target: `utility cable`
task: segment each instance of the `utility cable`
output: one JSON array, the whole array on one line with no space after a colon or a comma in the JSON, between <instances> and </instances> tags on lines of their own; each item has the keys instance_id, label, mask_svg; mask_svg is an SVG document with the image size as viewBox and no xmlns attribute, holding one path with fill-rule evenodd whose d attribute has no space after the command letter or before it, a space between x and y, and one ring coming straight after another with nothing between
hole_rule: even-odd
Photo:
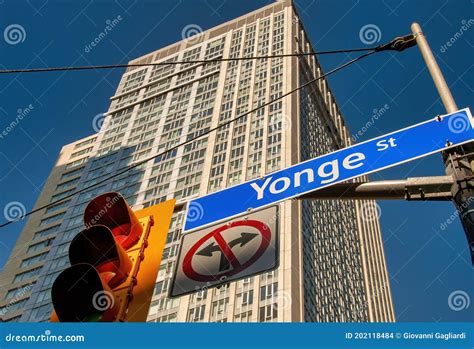
<instances>
[{"instance_id":1,"label":"utility cable","mask_svg":"<svg viewBox=\"0 0 474 349\"><path fill-rule=\"evenodd\" d=\"M184 64L210 64L219 62L268 59L291 57L298 57L331 54L346 53L368 51L378 50L380 46L369 48L360 48L340 50L334 50L304 53L285 54L275 55L254 56L244 57L230 57L226 58L220 57L212 59L204 60L169 61L150 63L115 64L111 65L83 66L74 66L58 67L42 68L20 69L4 69L0 70L0 74L25 73L32 73L45 72L91 70L105 69L124 68L134 67L157 66L175 65Z\"/></svg>"},{"instance_id":2,"label":"utility cable","mask_svg":"<svg viewBox=\"0 0 474 349\"><path fill-rule=\"evenodd\" d=\"M232 119L222 123L195 137L184 142L178 144L160 153L147 158L136 163L128 167L93 184L76 191L62 198L32 210L24 214L20 217L14 220L8 221L0 224L0 228L4 227L20 220L32 214L62 202L79 194L99 185L107 182L151 160L175 150L209 134L212 132L217 130L243 118L248 115L254 113L260 109L270 105L312 84L317 81L322 79L339 71L379 51L373 50L363 54L337 67L318 77L308 81L305 83L273 99Z\"/></svg>"}]
</instances>

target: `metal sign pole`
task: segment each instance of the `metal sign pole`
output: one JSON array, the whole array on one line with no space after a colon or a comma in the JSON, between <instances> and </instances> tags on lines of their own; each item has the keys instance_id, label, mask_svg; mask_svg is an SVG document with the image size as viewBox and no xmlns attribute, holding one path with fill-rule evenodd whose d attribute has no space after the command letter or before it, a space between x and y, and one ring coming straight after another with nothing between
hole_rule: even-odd
<instances>
[{"instance_id":1,"label":"metal sign pole","mask_svg":"<svg viewBox=\"0 0 474 349\"><path fill-rule=\"evenodd\" d=\"M453 184L451 188L454 203L456 207L469 243L471 254L472 263L474 264L474 193L473 186L474 142L472 142L449 150L443 153L446 174L453 177ZM415 22L411 26L412 32L415 36L416 41L422 55L445 108L448 113L458 110L458 108L440 69L419 24Z\"/></svg>"}]
</instances>

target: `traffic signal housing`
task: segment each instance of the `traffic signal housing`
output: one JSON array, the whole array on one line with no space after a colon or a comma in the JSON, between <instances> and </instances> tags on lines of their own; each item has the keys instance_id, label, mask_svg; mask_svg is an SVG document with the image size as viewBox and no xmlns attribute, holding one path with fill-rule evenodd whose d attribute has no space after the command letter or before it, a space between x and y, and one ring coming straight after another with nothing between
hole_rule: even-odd
<instances>
[{"instance_id":1,"label":"traffic signal housing","mask_svg":"<svg viewBox=\"0 0 474 349\"><path fill-rule=\"evenodd\" d=\"M134 212L122 196L114 191L95 197L85 208L84 217L85 228L72 240L69 249L69 258L71 266L60 273L54 282L51 293L54 310L50 321L71 322L80 322L97 321L108 322L115 321L142 322L146 319L169 227L176 200L171 200Z\"/></svg>"}]
</instances>

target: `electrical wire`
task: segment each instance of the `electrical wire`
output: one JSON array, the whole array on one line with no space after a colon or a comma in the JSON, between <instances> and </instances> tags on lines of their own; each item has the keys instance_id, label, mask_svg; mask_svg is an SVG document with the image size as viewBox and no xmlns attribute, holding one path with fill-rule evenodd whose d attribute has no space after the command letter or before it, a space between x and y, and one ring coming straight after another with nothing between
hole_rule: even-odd
<instances>
[{"instance_id":1,"label":"electrical wire","mask_svg":"<svg viewBox=\"0 0 474 349\"><path fill-rule=\"evenodd\" d=\"M360 48L340 50L331 50L307 53L282 54L278 55L253 56L245 57L225 58L221 57L207 60L196 60L174 61L168 61L152 63L143 63L121 64L108 65L86 66L78 66L42 68L20 69L6 69L0 70L0 74L25 73L51 72L62 71L68 71L91 70L103 69L126 68L133 67L156 66L187 64L207 64L221 62L234 61L268 59L290 57L298 57L318 55L328 54L349 53L354 52L371 51L379 49L381 46L369 48Z\"/></svg>"},{"instance_id":2,"label":"electrical wire","mask_svg":"<svg viewBox=\"0 0 474 349\"><path fill-rule=\"evenodd\" d=\"M243 118L292 94L307 87L315 82L335 73L355 63L360 60L380 51L373 49L371 51L363 54L337 67L318 77L308 81L305 83L261 105L218 125L215 127L210 129L204 133L186 141L178 144L160 153L147 158L136 163L128 167L93 184L76 191L62 198L32 210L23 215L15 220L8 221L0 224L0 229L44 209L55 205L86 191L109 181L145 163L158 157L173 151L181 147L191 143L217 130Z\"/></svg>"}]
</instances>

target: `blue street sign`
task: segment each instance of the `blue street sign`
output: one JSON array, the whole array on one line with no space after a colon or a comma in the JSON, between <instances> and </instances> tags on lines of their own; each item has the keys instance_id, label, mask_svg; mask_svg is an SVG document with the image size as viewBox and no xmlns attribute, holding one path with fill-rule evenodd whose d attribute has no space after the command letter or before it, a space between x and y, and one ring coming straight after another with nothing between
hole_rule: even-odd
<instances>
[{"instance_id":1,"label":"blue street sign","mask_svg":"<svg viewBox=\"0 0 474 349\"><path fill-rule=\"evenodd\" d=\"M190 201L185 224L186 232L219 221L231 218L241 213L266 206L341 182L378 171L422 157L474 140L474 123L470 110L467 108L462 110L426 121L343 149L327 154L269 174L263 177L227 188Z\"/></svg>"}]
</instances>

